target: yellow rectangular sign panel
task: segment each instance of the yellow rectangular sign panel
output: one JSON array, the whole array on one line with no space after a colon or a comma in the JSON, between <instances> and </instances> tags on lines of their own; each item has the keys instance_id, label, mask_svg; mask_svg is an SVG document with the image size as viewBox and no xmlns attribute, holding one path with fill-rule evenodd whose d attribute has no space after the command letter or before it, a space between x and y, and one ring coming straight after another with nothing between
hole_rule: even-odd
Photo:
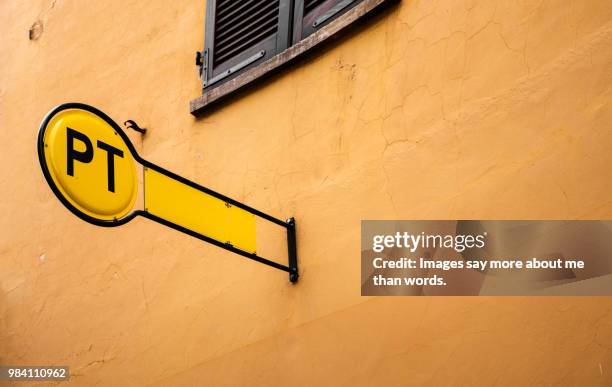
<instances>
[{"instance_id":1,"label":"yellow rectangular sign panel","mask_svg":"<svg viewBox=\"0 0 612 387\"><path fill-rule=\"evenodd\" d=\"M145 210L151 214L188 229L223 243L228 243L242 250L252 253L256 253L256 234L255 215L237 207L231 205L222 200L158 172L150 168L144 168L144 194Z\"/></svg>"}]
</instances>

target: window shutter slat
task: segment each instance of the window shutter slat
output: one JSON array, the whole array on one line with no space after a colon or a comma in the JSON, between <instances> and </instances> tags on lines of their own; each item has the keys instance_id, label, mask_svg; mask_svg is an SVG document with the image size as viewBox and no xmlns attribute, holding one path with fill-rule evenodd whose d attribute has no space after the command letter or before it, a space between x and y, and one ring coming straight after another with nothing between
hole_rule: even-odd
<instances>
[{"instance_id":1,"label":"window shutter slat","mask_svg":"<svg viewBox=\"0 0 612 387\"><path fill-rule=\"evenodd\" d=\"M278 7L273 4L253 13L237 23L236 24L227 26L227 28L220 29L216 31L217 44L220 45L224 43L228 39L235 39L238 34L247 32L249 28L253 28L267 20L274 20L277 22Z\"/></svg>"},{"instance_id":2,"label":"window shutter slat","mask_svg":"<svg viewBox=\"0 0 612 387\"><path fill-rule=\"evenodd\" d=\"M242 69L260 62L287 48L289 44L289 31L292 8L290 6L292 0L208 0L205 42L205 49L202 56L207 63L203 64L202 74L203 87L207 87L238 74ZM260 57L257 53L263 53Z\"/></svg>"},{"instance_id":3,"label":"window shutter slat","mask_svg":"<svg viewBox=\"0 0 612 387\"><path fill-rule=\"evenodd\" d=\"M250 12L257 9L262 7L267 3L278 3L278 0L247 0L243 2L237 1L227 6L228 7L223 7L218 5L216 9L216 24L224 23L228 22L235 22L241 19L239 17L246 15ZM235 7L236 3L240 6Z\"/></svg>"},{"instance_id":4,"label":"window shutter slat","mask_svg":"<svg viewBox=\"0 0 612 387\"><path fill-rule=\"evenodd\" d=\"M249 48L266 37L273 35L276 31L277 27L275 21L270 21L259 26L240 39L236 39L226 46L223 46L222 49L218 49L215 58L215 63L220 63L239 52Z\"/></svg>"}]
</instances>

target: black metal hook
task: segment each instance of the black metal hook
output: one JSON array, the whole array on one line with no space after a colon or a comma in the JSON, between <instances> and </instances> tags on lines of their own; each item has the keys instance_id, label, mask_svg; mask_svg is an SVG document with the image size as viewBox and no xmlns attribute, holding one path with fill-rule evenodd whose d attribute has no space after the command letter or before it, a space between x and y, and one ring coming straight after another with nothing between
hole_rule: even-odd
<instances>
[{"instance_id":1,"label":"black metal hook","mask_svg":"<svg viewBox=\"0 0 612 387\"><path fill-rule=\"evenodd\" d=\"M132 129L144 135L148 129L139 127L139 126L135 121L131 120L128 120L124 122L124 125L128 128Z\"/></svg>"}]
</instances>

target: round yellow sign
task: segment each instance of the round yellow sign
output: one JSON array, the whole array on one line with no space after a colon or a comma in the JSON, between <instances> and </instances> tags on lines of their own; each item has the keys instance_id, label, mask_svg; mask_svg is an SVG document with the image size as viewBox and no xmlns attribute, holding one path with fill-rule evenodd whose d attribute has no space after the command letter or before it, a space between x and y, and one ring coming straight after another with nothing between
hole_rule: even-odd
<instances>
[{"instance_id":1,"label":"round yellow sign","mask_svg":"<svg viewBox=\"0 0 612 387\"><path fill-rule=\"evenodd\" d=\"M78 216L92 223L100 225L119 225L130 219L138 193L138 181L134 147L118 125L102 112L88 105L72 103L62 105L50 112L41 125L38 142L38 150L41 166L47 181L62 203Z\"/></svg>"}]
</instances>

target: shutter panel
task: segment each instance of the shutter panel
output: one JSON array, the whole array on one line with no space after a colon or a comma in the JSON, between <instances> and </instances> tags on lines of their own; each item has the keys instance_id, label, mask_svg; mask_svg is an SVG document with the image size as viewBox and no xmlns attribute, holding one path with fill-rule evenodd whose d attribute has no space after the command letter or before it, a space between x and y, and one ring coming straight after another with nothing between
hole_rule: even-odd
<instances>
[{"instance_id":1,"label":"shutter panel","mask_svg":"<svg viewBox=\"0 0 612 387\"><path fill-rule=\"evenodd\" d=\"M350 9L363 0L296 0L294 13L293 40L293 45L313 33L317 30L330 22Z\"/></svg>"},{"instance_id":2,"label":"shutter panel","mask_svg":"<svg viewBox=\"0 0 612 387\"><path fill-rule=\"evenodd\" d=\"M290 0L207 0L207 6L205 40L205 48L203 57L202 80L204 88L217 86L230 79L245 69L262 62L287 48L289 41Z\"/></svg>"}]
</instances>

